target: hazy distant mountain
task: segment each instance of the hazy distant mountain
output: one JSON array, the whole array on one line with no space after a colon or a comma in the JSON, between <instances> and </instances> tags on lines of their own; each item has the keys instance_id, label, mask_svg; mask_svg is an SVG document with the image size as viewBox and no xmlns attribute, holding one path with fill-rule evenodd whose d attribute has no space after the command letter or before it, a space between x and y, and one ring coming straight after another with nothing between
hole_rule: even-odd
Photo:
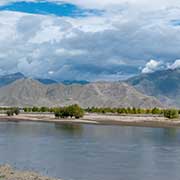
<instances>
[{"instance_id":1,"label":"hazy distant mountain","mask_svg":"<svg viewBox=\"0 0 180 180\"><path fill-rule=\"evenodd\" d=\"M146 96L136 90L131 86L124 83L106 83L108 82L91 83L84 85L76 85L78 84L71 85L55 84L49 85L45 85L37 81L29 79L23 79L15 81L14 83L5 86L0 88L0 105L7 106L35 106L33 105L40 106L62 106L77 103L84 107L98 106L99 107L138 107L149 108L157 106L158 107L162 107L161 103L157 99L153 97Z\"/></svg>"},{"instance_id":2,"label":"hazy distant mountain","mask_svg":"<svg viewBox=\"0 0 180 180\"><path fill-rule=\"evenodd\" d=\"M63 80L65 81L61 81L61 83L66 85L79 84L83 85L88 84L89 84L89 81L83 80Z\"/></svg>"},{"instance_id":3,"label":"hazy distant mountain","mask_svg":"<svg viewBox=\"0 0 180 180\"><path fill-rule=\"evenodd\" d=\"M27 78L25 75L19 72L16 73L10 74L9 74L1 76L0 77L0 87L7 85L14 82L15 81L20 79L24 79ZM56 81L51 79L36 78L34 79L44 84L53 84L57 83Z\"/></svg>"},{"instance_id":4,"label":"hazy distant mountain","mask_svg":"<svg viewBox=\"0 0 180 180\"><path fill-rule=\"evenodd\" d=\"M47 85L50 84L62 84L66 85L79 84L84 85L90 83L88 81L82 80L77 81L79 80L68 80L60 81L60 82L50 79L35 78L35 80L36 80L42 83Z\"/></svg>"},{"instance_id":5,"label":"hazy distant mountain","mask_svg":"<svg viewBox=\"0 0 180 180\"><path fill-rule=\"evenodd\" d=\"M48 84L46 85L51 84L57 84L58 82L54 80L50 79L49 79L35 78L37 79L34 79L42 83L43 84Z\"/></svg>"},{"instance_id":6,"label":"hazy distant mountain","mask_svg":"<svg viewBox=\"0 0 180 180\"><path fill-rule=\"evenodd\" d=\"M144 74L131 78L128 80L126 82L131 85L135 87L135 88L143 93L148 95L157 97L160 101L169 105L177 106L180 107L180 69L173 69L175 70L167 69L169 70L165 70L154 72L155 73Z\"/></svg>"},{"instance_id":7,"label":"hazy distant mountain","mask_svg":"<svg viewBox=\"0 0 180 180\"><path fill-rule=\"evenodd\" d=\"M61 83L67 85L75 84L79 84L84 85L89 83L88 81L84 80L66 80L58 82L58 81L52 79L46 78L33 78L36 80L44 84L56 84ZM26 76L19 72L16 73L10 74L0 76L0 87L7 85L15 81L24 78L22 79L26 78L30 78Z\"/></svg>"},{"instance_id":8,"label":"hazy distant mountain","mask_svg":"<svg viewBox=\"0 0 180 180\"><path fill-rule=\"evenodd\" d=\"M18 72L18 73L11 74L5 75L0 76L0 87L5 86L3 85L7 85L19 79L25 78L25 76L21 73Z\"/></svg>"}]
</instances>

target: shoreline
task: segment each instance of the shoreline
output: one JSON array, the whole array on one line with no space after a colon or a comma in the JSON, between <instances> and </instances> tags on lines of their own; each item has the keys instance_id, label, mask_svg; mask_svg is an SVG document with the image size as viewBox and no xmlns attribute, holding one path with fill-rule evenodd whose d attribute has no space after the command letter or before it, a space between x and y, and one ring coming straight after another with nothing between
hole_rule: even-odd
<instances>
[{"instance_id":1,"label":"shoreline","mask_svg":"<svg viewBox=\"0 0 180 180\"><path fill-rule=\"evenodd\" d=\"M9 165L8 164L6 165L0 165L0 179L3 180L11 180L9 179L16 180L61 180L59 179L52 178L44 176L43 176L38 173L29 171L20 171L13 168Z\"/></svg>"},{"instance_id":2,"label":"shoreline","mask_svg":"<svg viewBox=\"0 0 180 180\"><path fill-rule=\"evenodd\" d=\"M53 114L32 114L28 113L30 114L21 114L17 116L8 117L8 116L0 114L0 122L43 122L50 123L71 124L81 124L102 125L107 125L128 126L146 127L165 128L172 128L170 127L176 128L180 128L180 119L170 120L166 118L159 116L145 115L147 116L129 115L124 116L122 115L115 115L89 114L85 115L82 119L69 119L71 118L65 119L55 119Z\"/></svg>"}]
</instances>

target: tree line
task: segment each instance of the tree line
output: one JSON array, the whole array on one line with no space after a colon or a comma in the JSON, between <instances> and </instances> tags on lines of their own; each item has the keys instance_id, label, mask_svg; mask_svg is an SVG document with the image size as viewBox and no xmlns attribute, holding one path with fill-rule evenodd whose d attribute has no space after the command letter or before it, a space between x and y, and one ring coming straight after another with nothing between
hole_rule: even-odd
<instances>
[{"instance_id":1,"label":"tree line","mask_svg":"<svg viewBox=\"0 0 180 180\"><path fill-rule=\"evenodd\" d=\"M103 108L91 107L93 108L88 108L87 107L86 112L93 113L100 113L104 114L108 113L117 114L148 114L161 115L170 119L177 118L179 117L180 111L180 110L174 109L161 109L156 107L151 109L135 108L136 107L130 108L132 107L124 108Z\"/></svg>"},{"instance_id":2,"label":"tree line","mask_svg":"<svg viewBox=\"0 0 180 180\"><path fill-rule=\"evenodd\" d=\"M7 109L6 113L8 117L9 116L19 115L20 111L21 110L17 107L15 107Z\"/></svg>"},{"instance_id":3,"label":"tree line","mask_svg":"<svg viewBox=\"0 0 180 180\"><path fill-rule=\"evenodd\" d=\"M10 108L6 107L0 107L0 111L6 111L7 115L9 116L18 115L20 112L20 108L21 110L22 111L28 113L34 112L39 113L46 113L44 112L50 113L54 113L55 117L58 118L65 118L69 117L73 118L79 118L83 117L85 112L90 113L98 113L105 114L107 113L124 115L122 114L149 114L160 115L171 119L176 118L178 118L180 113L180 110L174 109L161 109L156 107L151 109L135 108L136 107L130 108L132 107L124 108L108 108L110 107L103 108L93 107L84 109L79 106L80 105L75 104L73 105L72 105L64 107L35 107L37 106L31 107L26 107L22 108L14 107Z\"/></svg>"}]
</instances>

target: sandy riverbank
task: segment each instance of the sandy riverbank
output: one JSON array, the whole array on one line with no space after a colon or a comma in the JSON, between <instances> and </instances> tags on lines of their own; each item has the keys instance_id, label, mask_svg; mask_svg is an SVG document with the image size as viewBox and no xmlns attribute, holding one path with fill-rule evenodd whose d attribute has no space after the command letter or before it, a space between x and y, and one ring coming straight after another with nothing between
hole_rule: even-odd
<instances>
[{"instance_id":1,"label":"sandy riverbank","mask_svg":"<svg viewBox=\"0 0 180 180\"><path fill-rule=\"evenodd\" d=\"M180 119L170 120L166 118L157 116L153 116L149 115L150 116L144 115L132 115L126 116L112 115L92 114L87 114L81 119L55 119L53 114L21 114L17 116L9 117L5 115L0 115L0 121L17 121L15 122L21 121L25 121L44 122L63 123L84 124L106 125L116 125L131 126L135 126L154 127L180 127Z\"/></svg>"},{"instance_id":2,"label":"sandy riverbank","mask_svg":"<svg viewBox=\"0 0 180 180\"><path fill-rule=\"evenodd\" d=\"M50 177L45 177L33 172L25 171L27 172L23 171L20 171L14 170L11 166L7 165L2 165L4 166L0 166L0 179L3 180L57 180L59 179L48 178Z\"/></svg>"}]
</instances>

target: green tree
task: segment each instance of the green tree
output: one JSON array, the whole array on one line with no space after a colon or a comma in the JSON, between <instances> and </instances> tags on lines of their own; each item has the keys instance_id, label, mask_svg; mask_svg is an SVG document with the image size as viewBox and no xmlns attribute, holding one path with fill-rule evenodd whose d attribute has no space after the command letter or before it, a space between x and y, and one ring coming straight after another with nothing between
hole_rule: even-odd
<instances>
[{"instance_id":1,"label":"green tree","mask_svg":"<svg viewBox=\"0 0 180 180\"><path fill-rule=\"evenodd\" d=\"M74 106L74 110L73 115L76 119L82 118L84 115L84 111L79 105L75 104Z\"/></svg>"},{"instance_id":2,"label":"green tree","mask_svg":"<svg viewBox=\"0 0 180 180\"><path fill-rule=\"evenodd\" d=\"M152 109L152 114L161 114L161 110L158 108L156 107Z\"/></svg>"},{"instance_id":3,"label":"green tree","mask_svg":"<svg viewBox=\"0 0 180 180\"><path fill-rule=\"evenodd\" d=\"M40 111L39 108L34 106L32 109L32 112L39 112Z\"/></svg>"},{"instance_id":4,"label":"green tree","mask_svg":"<svg viewBox=\"0 0 180 180\"><path fill-rule=\"evenodd\" d=\"M23 108L24 112L31 112L32 110L33 109L29 107L25 107Z\"/></svg>"},{"instance_id":5,"label":"green tree","mask_svg":"<svg viewBox=\"0 0 180 180\"><path fill-rule=\"evenodd\" d=\"M11 110L9 110L6 112L7 116L13 116L14 114L15 113Z\"/></svg>"},{"instance_id":6,"label":"green tree","mask_svg":"<svg viewBox=\"0 0 180 180\"><path fill-rule=\"evenodd\" d=\"M178 110L174 109L166 109L168 110L164 110L164 117L166 117L170 119L175 119L179 117L179 115Z\"/></svg>"},{"instance_id":7,"label":"green tree","mask_svg":"<svg viewBox=\"0 0 180 180\"><path fill-rule=\"evenodd\" d=\"M13 109L13 113L16 115L19 115L20 113L20 111L18 107Z\"/></svg>"},{"instance_id":8,"label":"green tree","mask_svg":"<svg viewBox=\"0 0 180 180\"><path fill-rule=\"evenodd\" d=\"M58 118L66 118L71 117L80 118L84 116L84 111L79 105L75 104L76 105L73 105L61 108L56 108L56 110L54 112L55 117Z\"/></svg>"},{"instance_id":9,"label":"green tree","mask_svg":"<svg viewBox=\"0 0 180 180\"><path fill-rule=\"evenodd\" d=\"M48 112L49 110L49 108L47 107L41 107L40 110L40 112Z\"/></svg>"}]
</instances>

